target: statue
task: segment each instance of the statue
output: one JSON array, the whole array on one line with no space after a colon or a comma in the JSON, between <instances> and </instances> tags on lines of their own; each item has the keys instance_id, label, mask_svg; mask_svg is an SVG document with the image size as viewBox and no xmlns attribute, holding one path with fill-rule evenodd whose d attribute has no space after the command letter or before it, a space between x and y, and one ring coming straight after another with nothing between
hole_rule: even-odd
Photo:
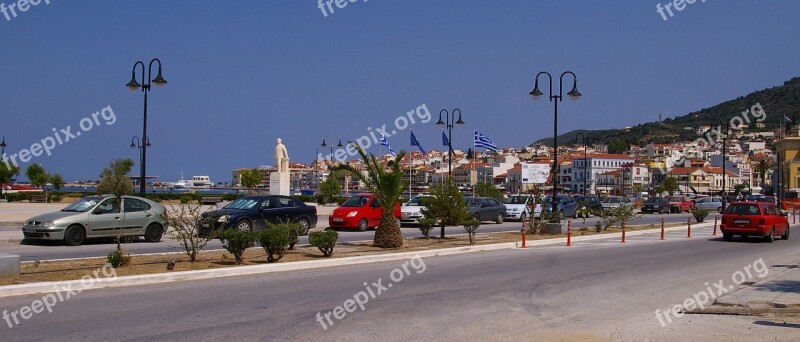
<instances>
[{"instance_id":1,"label":"statue","mask_svg":"<svg viewBox=\"0 0 800 342\"><path fill-rule=\"evenodd\" d=\"M289 159L288 152L286 148L282 143L282 139L278 138L277 143L275 150L275 155L277 171L279 173L289 173Z\"/></svg>"}]
</instances>

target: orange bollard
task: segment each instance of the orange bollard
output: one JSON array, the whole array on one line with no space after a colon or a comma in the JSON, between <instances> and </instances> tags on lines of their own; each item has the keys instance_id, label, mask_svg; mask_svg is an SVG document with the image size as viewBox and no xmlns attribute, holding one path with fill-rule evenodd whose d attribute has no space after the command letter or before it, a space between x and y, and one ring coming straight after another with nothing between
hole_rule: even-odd
<instances>
[{"instance_id":1,"label":"orange bollard","mask_svg":"<svg viewBox=\"0 0 800 342\"><path fill-rule=\"evenodd\" d=\"M625 238L626 238L625 223L625 222L624 219L621 223L622 233L621 243L626 243Z\"/></svg>"},{"instance_id":2,"label":"orange bollard","mask_svg":"<svg viewBox=\"0 0 800 342\"><path fill-rule=\"evenodd\" d=\"M566 245L567 247L571 247L571 221L568 220L567 241Z\"/></svg>"},{"instance_id":3,"label":"orange bollard","mask_svg":"<svg viewBox=\"0 0 800 342\"><path fill-rule=\"evenodd\" d=\"M521 248L526 248L526 228L525 221L523 220L521 220L522 225L521 232L522 241Z\"/></svg>"},{"instance_id":4,"label":"orange bollard","mask_svg":"<svg viewBox=\"0 0 800 342\"><path fill-rule=\"evenodd\" d=\"M660 240L665 240L664 220L664 218L663 217L661 220L661 235Z\"/></svg>"},{"instance_id":5,"label":"orange bollard","mask_svg":"<svg viewBox=\"0 0 800 342\"><path fill-rule=\"evenodd\" d=\"M690 218L687 218L687 238L691 238L691 223Z\"/></svg>"},{"instance_id":6,"label":"orange bollard","mask_svg":"<svg viewBox=\"0 0 800 342\"><path fill-rule=\"evenodd\" d=\"M718 216L715 216L714 228L712 236L717 236L717 226Z\"/></svg>"}]
</instances>

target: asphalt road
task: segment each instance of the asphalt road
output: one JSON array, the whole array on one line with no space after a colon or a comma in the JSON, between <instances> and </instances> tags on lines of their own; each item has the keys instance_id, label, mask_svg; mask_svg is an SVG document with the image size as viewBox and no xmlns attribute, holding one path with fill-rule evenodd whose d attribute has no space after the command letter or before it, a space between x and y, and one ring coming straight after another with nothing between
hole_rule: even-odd
<instances>
[{"instance_id":1,"label":"asphalt road","mask_svg":"<svg viewBox=\"0 0 800 342\"><path fill-rule=\"evenodd\" d=\"M800 238L771 244L754 240L723 242L720 238L710 238L710 229L699 229L691 240L676 232L665 241L658 241L657 234L632 238L624 245L614 239L577 243L573 248L559 246L494 251L433 258L408 263L402 281L397 274L402 271L403 261L83 292L54 306L52 315L45 310L11 328L0 320L2 341L80 340L80 341L220 341L220 340L277 341L455 341L505 340L768 340L791 341L797 337L794 325L766 324L763 318L682 316L663 328L655 317L655 309L666 309L723 280L723 285L731 284L732 274L749 268L756 281L759 259L778 268L800 260ZM2 298L0 310L18 310L42 296ZM349 304L353 311L340 320L330 314L333 324L324 329L316 317ZM380 286L367 285L373 293L364 305L364 311L347 299L364 298L365 284L380 283Z\"/></svg>"},{"instance_id":2,"label":"asphalt road","mask_svg":"<svg viewBox=\"0 0 800 342\"><path fill-rule=\"evenodd\" d=\"M0 244L0 253L7 253L20 255L22 261L48 260L53 259L90 257L104 257L115 247L113 239L88 240L84 245L75 247L68 247L58 242L45 242L24 240L18 244ZM133 254L176 252L182 251L181 247L174 241L164 238L160 243L148 243L140 239L134 242L125 244L126 248ZM667 223L684 222L692 215L686 213L681 214L644 214L639 219L633 220L628 224L660 224L662 217ZM507 221L501 224L486 222L482 224L478 231L480 233L514 231L518 232L522 225L518 222ZM340 230L339 241L348 242L370 240L374 237L374 231L361 232ZM414 227L402 227L404 237L414 237L421 236L420 231ZM446 227L446 235L459 234L465 234L463 227ZM217 239L207 245L206 250L221 249L222 245ZM319 216L318 226L327 227L328 216ZM586 220L586 226L592 227L599 218L595 217ZM573 225L583 227L583 220L573 220ZM431 234L438 236L440 231L437 227ZM307 237L302 237L300 243L307 244Z\"/></svg>"}]
</instances>

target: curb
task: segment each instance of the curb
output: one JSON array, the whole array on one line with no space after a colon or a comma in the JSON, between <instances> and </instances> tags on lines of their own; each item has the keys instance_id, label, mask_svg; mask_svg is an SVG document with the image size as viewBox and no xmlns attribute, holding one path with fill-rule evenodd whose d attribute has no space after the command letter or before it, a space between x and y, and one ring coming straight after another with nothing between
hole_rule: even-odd
<instances>
[{"instance_id":1,"label":"curb","mask_svg":"<svg viewBox=\"0 0 800 342\"><path fill-rule=\"evenodd\" d=\"M509 249L516 247L514 242L496 244L442 249L423 251L407 252L339 258L326 260L303 261L297 262L233 267L207 270L184 271L180 272L106 278L96 278L87 286L79 280L12 285L0 287L0 297L5 297L59 292L63 288L76 288L82 290L120 287L127 286L159 284L181 281L198 280L235 276L263 274L286 271L303 270L326 267L353 265L408 259L415 257L428 257L454 255L476 252Z\"/></svg>"}]
</instances>

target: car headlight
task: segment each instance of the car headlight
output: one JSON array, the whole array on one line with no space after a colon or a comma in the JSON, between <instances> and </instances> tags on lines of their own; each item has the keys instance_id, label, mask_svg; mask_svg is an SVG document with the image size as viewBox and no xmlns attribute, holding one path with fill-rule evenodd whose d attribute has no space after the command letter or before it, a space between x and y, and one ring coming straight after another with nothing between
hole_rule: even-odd
<instances>
[{"instance_id":1,"label":"car headlight","mask_svg":"<svg viewBox=\"0 0 800 342\"><path fill-rule=\"evenodd\" d=\"M55 222L53 221L44 221L46 222L42 222L42 227L51 227L55 225Z\"/></svg>"},{"instance_id":2,"label":"car headlight","mask_svg":"<svg viewBox=\"0 0 800 342\"><path fill-rule=\"evenodd\" d=\"M520 208L514 208L513 207L512 212L519 212L520 210Z\"/></svg>"},{"instance_id":3,"label":"car headlight","mask_svg":"<svg viewBox=\"0 0 800 342\"><path fill-rule=\"evenodd\" d=\"M358 212L356 211L350 211L352 212L348 213L347 217L354 217L356 216Z\"/></svg>"},{"instance_id":4,"label":"car headlight","mask_svg":"<svg viewBox=\"0 0 800 342\"><path fill-rule=\"evenodd\" d=\"M217 222L221 223L225 223L229 221L230 217L230 215L223 215L218 218Z\"/></svg>"}]
</instances>

